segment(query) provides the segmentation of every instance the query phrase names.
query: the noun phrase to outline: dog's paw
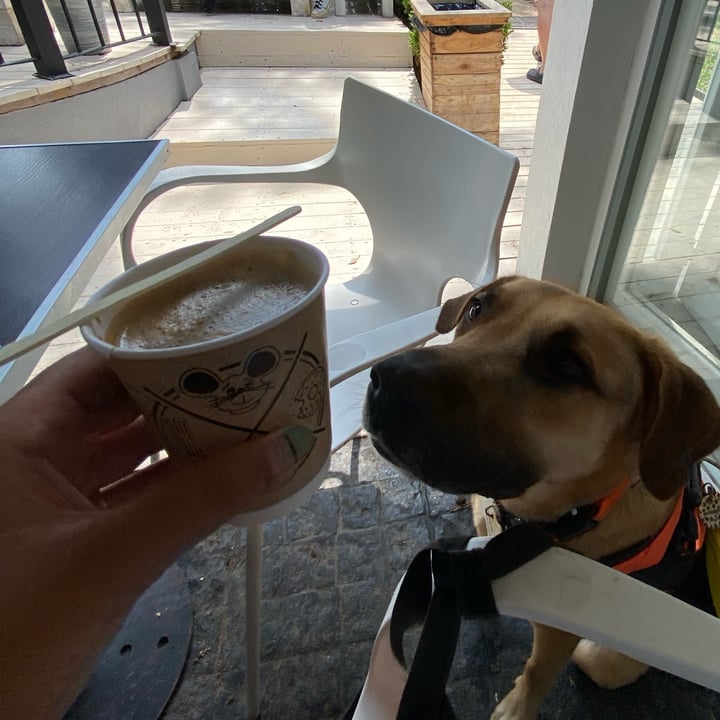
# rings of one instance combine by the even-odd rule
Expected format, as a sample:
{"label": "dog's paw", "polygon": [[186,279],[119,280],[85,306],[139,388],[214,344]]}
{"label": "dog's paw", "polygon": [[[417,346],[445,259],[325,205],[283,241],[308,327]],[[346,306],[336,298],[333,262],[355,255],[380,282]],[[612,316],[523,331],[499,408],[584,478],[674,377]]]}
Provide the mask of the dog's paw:
{"label": "dog's paw", "polygon": [[491,720],[536,720],[538,712],[538,708],[537,703],[531,701],[529,695],[524,689],[522,676],[515,681],[515,686],[503,699],[494,710],[491,716]]}
{"label": "dog's paw", "polygon": [[606,689],[615,689],[633,683],[647,671],[648,665],[627,656],[586,639],[582,639],[573,653],[572,659],[578,668],[599,686]]}

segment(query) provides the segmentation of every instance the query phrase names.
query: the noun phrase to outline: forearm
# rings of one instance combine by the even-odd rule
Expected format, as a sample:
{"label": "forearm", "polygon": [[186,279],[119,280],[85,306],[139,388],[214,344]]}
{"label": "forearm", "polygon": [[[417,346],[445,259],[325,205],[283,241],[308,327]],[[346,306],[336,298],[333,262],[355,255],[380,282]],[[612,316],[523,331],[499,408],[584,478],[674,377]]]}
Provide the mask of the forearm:
{"label": "forearm", "polygon": [[[0,537],[0,566],[11,569],[17,557],[22,557],[23,567],[6,575],[6,583],[0,598],[0,718],[11,720],[59,720],[81,691],[106,647],[119,629],[133,602],[133,596],[111,589],[116,584],[101,578],[89,567],[86,574],[71,560],[72,550],[58,538],[45,543],[25,542],[17,535]],[[24,533],[29,539],[34,528],[28,528]],[[53,548],[51,557],[41,555],[48,553],[47,548]]]}

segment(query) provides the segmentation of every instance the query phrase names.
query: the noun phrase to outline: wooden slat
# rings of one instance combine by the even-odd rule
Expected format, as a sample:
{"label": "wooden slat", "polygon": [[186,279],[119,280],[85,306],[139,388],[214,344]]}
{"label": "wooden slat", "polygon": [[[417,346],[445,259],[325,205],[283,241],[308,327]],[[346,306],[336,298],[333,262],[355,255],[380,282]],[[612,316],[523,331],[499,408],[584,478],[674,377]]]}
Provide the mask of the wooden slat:
{"label": "wooden slat", "polygon": [[485,132],[479,132],[473,133],[496,145],[499,145],[499,132],[483,131]]}
{"label": "wooden slat", "polygon": [[446,119],[474,133],[481,133],[485,132],[498,133],[498,118],[495,113],[489,114],[478,112],[459,112],[452,111],[444,113],[437,113]]}
{"label": "wooden slat", "polygon": [[476,34],[464,31],[461,27],[450,35],[439,35],[427,30],[430,48],[432,53],[485,53],[492,52],[499,53],[502,48],[502,34],[500,30],[487,33]]}
{"label": "wooden slat", "polygon": [[438,75],[432,79],[432,91],[434,96],[464,94],[475,94],[479,93],[500,95],[500,89],[501,79],[499,74],[460,74],[458,75]]}
{"label": "wooden slat", "polygon": [[443,115],[451,112],[464,113],[480,113],[495,118],[496,128],[499,127],[499,121],[500,99],[499,95],[485,94],[459,94],[457,95],[436,95],[433,99],[433,112]]}
{"label": "wooden slat", "polygon": [[426,61],[431,68],[432,65],[432,59],[433,55],[431,51],[429,39],[425,37],[421,37],[420,48],[420,55],[421,61]]}
{"label": "wooden slat", "polygon": [[458,54],[437,54],[433,56],[432,68],[435,75],[474,73],[472,74],[499,73],[501,66],[501,60],[499,55],[495,54],[483,54],[462,53]]}
{"label": "wooden slat", "polygon": [[326,139],[307,138],[303,139],[285,139],[282,143],[276,140],[232,142],[222,141],[210,141],[196,142],[192,139],[182,142],[177,140],[171,143],[171,151],[166,167],[199,164],[265,165],[306,162],[318,157],[331,150],[335,143],[335,139]]}

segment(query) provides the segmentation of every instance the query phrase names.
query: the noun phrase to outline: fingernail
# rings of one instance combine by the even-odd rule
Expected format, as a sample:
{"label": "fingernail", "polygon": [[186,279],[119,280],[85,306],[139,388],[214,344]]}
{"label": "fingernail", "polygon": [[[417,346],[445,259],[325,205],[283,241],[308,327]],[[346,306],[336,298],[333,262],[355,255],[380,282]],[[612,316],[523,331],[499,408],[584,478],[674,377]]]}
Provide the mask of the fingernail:
{"label": "fingernail", "polygon": [[298,464],[311,450],[315,442],[314,434],[304,426],[292,425],[281,430],[276,436],[276,441],[271,460],[274,473],[280,473],[295,468]]}
{"label": "fingernail", "polygon": [[315,436],[309,429],[303,426],[293,425],[284,429],[283,433],[291,446],[298,461],[310,452],[315,443]]}

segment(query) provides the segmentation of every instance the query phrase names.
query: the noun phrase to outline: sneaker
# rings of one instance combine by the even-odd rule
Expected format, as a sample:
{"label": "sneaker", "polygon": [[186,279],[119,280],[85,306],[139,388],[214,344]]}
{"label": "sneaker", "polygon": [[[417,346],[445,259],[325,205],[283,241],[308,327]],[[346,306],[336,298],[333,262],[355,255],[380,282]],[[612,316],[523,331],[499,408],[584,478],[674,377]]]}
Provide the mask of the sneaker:
{"label": "sneaker", "polygon": [[334,0],[313,0],[311,12],[311,17],[316,18],[323,18],[329,15],[334,8]]}
{"label": "sneaker", "polygon": [[530,80],[539,84],[542,84],[543,80],[543,73],[537,68],[531,68],[526,74],[526,78]]}

